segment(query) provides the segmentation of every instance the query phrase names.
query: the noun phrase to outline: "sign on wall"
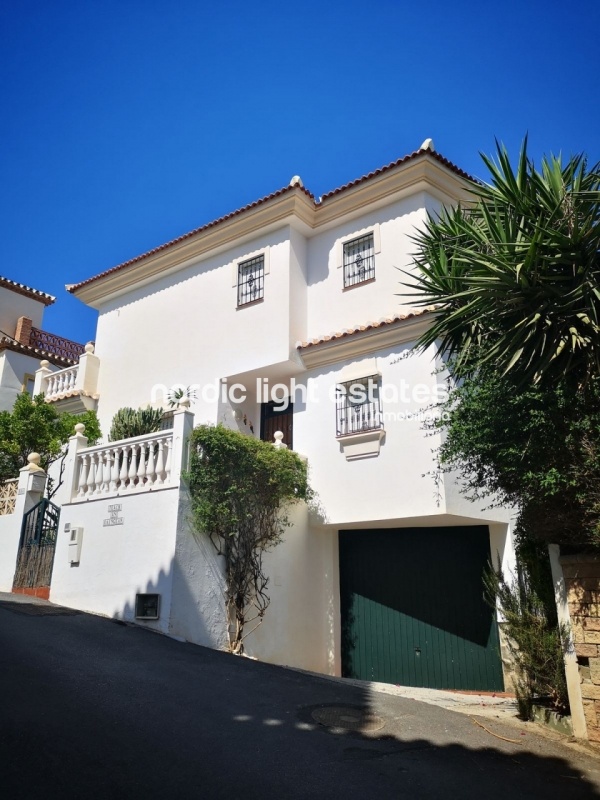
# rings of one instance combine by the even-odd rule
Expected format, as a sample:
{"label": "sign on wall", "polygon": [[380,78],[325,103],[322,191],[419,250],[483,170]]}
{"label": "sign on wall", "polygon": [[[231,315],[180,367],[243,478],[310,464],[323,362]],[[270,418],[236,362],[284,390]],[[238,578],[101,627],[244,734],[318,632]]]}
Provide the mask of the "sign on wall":
{"label": "sign on wall", "polygon": [[103,526],[108,527],[116,525],[120,525],[124,524],[124,518],[119,516],[119,513],[122,509],[122,504],[110,504],[108,507],[109,518],[103,520]]}

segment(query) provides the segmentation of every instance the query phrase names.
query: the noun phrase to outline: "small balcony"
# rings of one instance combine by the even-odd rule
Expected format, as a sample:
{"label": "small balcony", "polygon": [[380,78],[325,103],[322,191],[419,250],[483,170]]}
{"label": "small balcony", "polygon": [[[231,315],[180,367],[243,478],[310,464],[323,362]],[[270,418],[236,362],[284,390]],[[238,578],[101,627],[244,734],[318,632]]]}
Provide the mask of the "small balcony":
{"label": "small balcony", "polygon": [[60,404],[56,407],[62,412],[81,413],[96,408],[98,396],[97,387],[99,368],[99,359],[94,353],[94,348],[93,344],[87,344],[83,353],[79,357],[79,363],[59,370],[52,369],[49,361],[42,361],[35,375],[34,395],[43,394],[46,402]]}

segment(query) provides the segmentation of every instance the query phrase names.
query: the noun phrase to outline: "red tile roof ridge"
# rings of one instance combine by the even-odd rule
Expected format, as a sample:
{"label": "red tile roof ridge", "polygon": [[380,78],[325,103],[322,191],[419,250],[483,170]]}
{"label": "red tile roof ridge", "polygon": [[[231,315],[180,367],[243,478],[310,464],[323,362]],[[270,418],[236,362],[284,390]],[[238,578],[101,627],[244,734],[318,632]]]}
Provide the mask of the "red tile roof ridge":
{"label": "red tile roof ridge", "polygon": [[209,229],[249,210],[265,203],[289,191],[296,189],[302,192],[314,201],[314,195],[306,188],[297,184],[286,186],[235,210],[156,247],[91,277],[75,284],[67,285],[67,290],[71,293],[84,286],[108,275],[121,270],[183,241],[201,232]]}
{"label": "red tile roof ridge", "polygon": [[382,318],[376,321],[371,321],[361,325],[357,325],[351,328],[314,338],[304,342],[300,341],[296,342],[296,348],[300,350],[326,343],[335,340],[344,338],[348,336],[389,325],[405,321],[409,319],[419,317],[435,310],[435,306],[429,306],[409,312],[396,314],[390,317]]}
{"label": "red tile roof ridge", "polygon": [[21,294],[40,301],[47,306],[53,304],[57,298],[51,295],[18,282],[12,280],[0,275],[0,287],[7,288]]}
{"label": "red tile roof ridge", "polygon": [[432,157],[458,175],[472,182],[476,182],[476,179],[436,151],[427,148],[417,150],[375,170],[364,175],[328,192],[321,196],[319,203],[320,204],[337,194],[403,164],[420,156],[428,156]]}

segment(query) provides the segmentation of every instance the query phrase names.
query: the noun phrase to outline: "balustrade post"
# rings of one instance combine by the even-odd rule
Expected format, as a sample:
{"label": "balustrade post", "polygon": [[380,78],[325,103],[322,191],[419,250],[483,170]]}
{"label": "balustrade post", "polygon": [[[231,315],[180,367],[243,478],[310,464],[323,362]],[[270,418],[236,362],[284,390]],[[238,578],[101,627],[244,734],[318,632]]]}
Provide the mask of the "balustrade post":
{"label": "balustrade post", "polygon": [[28,464],[19,470],[19,477],[16,502],[15,503],[14,518],[21,520],[24,514],[42,499],[46,485],[47,473],[39,466],[40,458],[39,454],[35,453],[31,453],[28,457]]}
{"label": "balustrade post", "polygon": [[194,425],[194,415],[189,409],[189,400],[185,399],[180,402],[180,408],[175,411],[173,415],[173,434],[170,458],[170,475],[169,482],[173,485],[179,485],[182,473],[188,469],[189,457],[189,441]]}
{"label": "balustrade post", "polygon": [[164,453],[164,439],[157,440],[157,450],[156,469],[156,482],[158,486],[164,484],[164,468],[165,464]]}
{"label": "balustrade post", "polygon": [[69,503],[77,496],[82,485],[83,480],[87,481],[88,477],[82,468],[81,459],[78,455],[78,451],[86,447],[89,439],[84,435],[85,427],[81,422],[75,425],[75,434],[68,441],[68,447],[64,462],[63,479],[61,484],[56,491],[53,500],[57,505],[61,505]]}
{"label": "balustrade post", "polygon": [[128,474],[129,482],[128,488],[132,490],[136,487],[136,479],[138,476],[138,447],[139,449],[139,454],[140,468],[143,460],[143,446],[134,445],[128,449],[131,461]]}
{"label": "balustrade post", "polygon": [[35,373],[34,388],[33,392],[35,396],[42,394],[46,395],[48,386],[48,378],[54,371],[50,369],[48,360],[41,360],[39,369]]}
{"label": "balustrade post", "polygon": [[97,384],[99,372],[100,360],[95,354],[93,344],[90,342],[85,345],[85,351],[79,358],[79,364],[76,368],[75,383],[74,388],[87,395],[95,396],[97,389]]}

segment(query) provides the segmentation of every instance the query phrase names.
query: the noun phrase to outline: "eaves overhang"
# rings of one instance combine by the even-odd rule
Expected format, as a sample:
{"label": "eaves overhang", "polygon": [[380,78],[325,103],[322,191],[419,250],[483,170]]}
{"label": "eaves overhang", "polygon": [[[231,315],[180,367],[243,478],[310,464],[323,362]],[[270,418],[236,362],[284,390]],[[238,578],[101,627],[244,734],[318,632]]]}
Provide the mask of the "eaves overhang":
{"label": "eaves overhang", "polygon": [[60,368],[72,366],[78,362],[71,359],[43,350],[26,345],[24,345],[9,337],[5,336],[0,338],[0,351],[7,350],[26,355],[39,360],[46,360]]}
{"label": "eaves overhang", "polygon": [[325,366],[352,358],[358,358],[388,347],[407,344],[415,341],[430,327],[433,308],[428,308],[371,323],[308,342],[298,343],[297,349],[303,364],[308,369]]}
{"label": "eaves overhang", "polygon": [[2,276],[0,276],[0,288],[5,288],[9,290],[35,300],[46,306],[52,305],[56,299],[55,297],[46,293],[28,286],[9,279]]}

